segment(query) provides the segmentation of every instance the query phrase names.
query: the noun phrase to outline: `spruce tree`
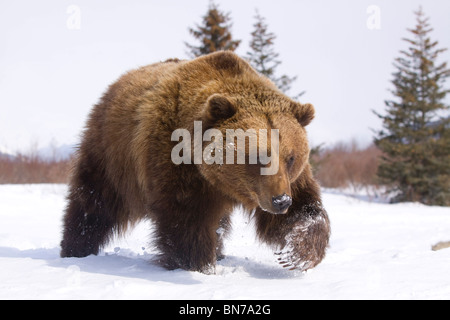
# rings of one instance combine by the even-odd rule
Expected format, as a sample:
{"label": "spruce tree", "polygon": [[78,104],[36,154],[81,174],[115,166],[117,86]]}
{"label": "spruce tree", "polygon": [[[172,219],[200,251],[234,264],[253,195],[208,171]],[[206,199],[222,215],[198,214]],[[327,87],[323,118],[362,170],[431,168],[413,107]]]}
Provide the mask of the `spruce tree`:
{"label": "spruce tree", "polygon": [[192,45],[185,42],[185,44],[189,50],[188,54],[194,58],[203,55],[222,50],[229,50],[234,51],[239,45],[241,40],[233,40],[232,35],[230,30],[232,25],[231,22],[230,14],[221,12],[218,6],[214,2],[210,2],[208,10],[206,14],[203,18],[202,25],[196,25],[196,28],[189,28],[189,32],[193,35],[193,37],[200,41],[200,45],[198,46]]}
{"label": "spruce tree", "polygon": [[[268,31],[268,26],[264,18],[257,11],[255,17],[254,31],[251,33],[252,37],[250,44],[251,51],[248,51],[246,58],[249,62],[256,70],[270,79],[275,83],[282,92],[286,93],[291,89],[291,84],[295,81],[297,77],[290,77],[286,75],[279,77],[277,76],[276,71],[277,67],[282,63],[278,60],[279,54],[274,51],[274,41],[276,37],[274,33]],[[293,97],[297,98],[303,94],[303,92]]]}
{"label": "spruce tree", "polygon": [[413,29],[408,29],[412,34],[412,39],[402,39],[409,44],[408,50],[401,50],[401,57],[395,59],[394,65],[396,69],[393,80],[394,90],[390,90],[396,100],[385,101],[385,115],[375,113],[382,121],[383,129],[376,133],[375,143],[383,152],[382,160],[377,173],[383,183],[391,186],[390,190],[397,194],[393,201],[418,201],[426,204],[445,205],[450,205],[450,123],[449,106],[444,104],[444,100],[449,90],[443,87],[445,81],[450,75],[450,71],[445,63],[438,63],[438,56],[447,49],[437,49],[438,42],[430,39],[429,33],[433,30],[430,25],[421,8],[416,13],[417,26]]}

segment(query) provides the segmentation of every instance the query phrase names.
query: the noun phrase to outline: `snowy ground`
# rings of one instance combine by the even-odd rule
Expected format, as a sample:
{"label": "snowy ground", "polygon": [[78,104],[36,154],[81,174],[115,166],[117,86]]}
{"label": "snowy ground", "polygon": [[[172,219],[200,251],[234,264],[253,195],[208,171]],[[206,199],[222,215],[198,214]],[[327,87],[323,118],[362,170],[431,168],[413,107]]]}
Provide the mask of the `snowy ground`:
{"label": "snowy ground", "polygon": [[305,273],[285,270],[278,265],[270,249],[257,243],[251,223],[238,212],[233,216],[234,232],[226,243],[227,258],[218,263],[215,274],[209,275],[179,270],[168,271],[148,262],[156,252],[149,246],[148,229],[152,227],[145,223],[140,224],[124,239],[116,239],[100,255],[83,258],[59,258],[59,248],[62,212],[65,205],[66,185],[0,185],[0,299],[450,299],[450,248],[432,252],[431,246],[437,242],[450,240],[450,208],[432,207],[411,203],[393,205],[368,201],[363,197],[354,197],[331,190],[323,192],[324,203],[329,213],[332,225],[332,237],[327,256],[319,266]]}

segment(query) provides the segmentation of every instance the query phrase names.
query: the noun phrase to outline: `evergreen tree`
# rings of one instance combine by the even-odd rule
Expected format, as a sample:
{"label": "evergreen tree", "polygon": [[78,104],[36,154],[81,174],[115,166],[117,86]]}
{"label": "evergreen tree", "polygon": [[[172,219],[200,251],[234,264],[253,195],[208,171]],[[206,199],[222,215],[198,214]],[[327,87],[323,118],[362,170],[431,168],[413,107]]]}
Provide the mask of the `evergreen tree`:
{"label": "evergreen tree", "polygon": [[[252,37],[250,44],[251,51],[247,51],[247,59],[249,62],[257,71],[271,79],[279,88],[282,92],[286,93],[291,89],[291,84],[295,81],[297,77],[290,77],[286,75],[282,75],[281,77],[277,77],[276,73],[276,69],[282,62],[278,60],[279,54],[274,51],[274,41],[276,37],[274,33],[268,31],[268,26],[264,19],[257,10],[255,17],[254,31],[251,33]],[[303,92],[294,97],[294,99],[299,97],[305,92]]]}
{"label": "evergreen tree", "polygon": [[417,201],[427,204],[450,205],[450,125],[449,106],[444,104],[444,100],[449,90],[443,87],[444,82],[450,75],[450,71],[445,63],[438,63],[437,58],[445,49],[437,49],[438,42],[430,39],[429,34],[432,30],[421,8],[416,13],[417,24],[415,29],[408,29],[412,34],[412,39],[402,39],[409,44],[408,50],[401,51],[401,57],[396,59],[394,64],[396,71],[392,82],[395,88],[391,93],[395,96],[396,100],[385,101],[385,116],[374,112],[383,121],[383,129],[376,134],[375,143],[384,153],[377,173],[383,182],[392,186],[391,191],[396,191],[397,195],[394,201]]}
{"label": "evergreen tree", "polygon": [[203,55],[222,50],[229,50],[233,51],[240,45],[240,40],[232,40],[232,35],[230,31],[232,25],[230,22],[231,19],[229,13],[224,13],[220,11],[218,7],[214,2],[210,2],[208,11],[203,18],[202,25],[196,25],[196,28],[189,28],[189,32],[200,42],[199,46],[192,45],[185,43],[189,50],[188,54],[194,58]]}

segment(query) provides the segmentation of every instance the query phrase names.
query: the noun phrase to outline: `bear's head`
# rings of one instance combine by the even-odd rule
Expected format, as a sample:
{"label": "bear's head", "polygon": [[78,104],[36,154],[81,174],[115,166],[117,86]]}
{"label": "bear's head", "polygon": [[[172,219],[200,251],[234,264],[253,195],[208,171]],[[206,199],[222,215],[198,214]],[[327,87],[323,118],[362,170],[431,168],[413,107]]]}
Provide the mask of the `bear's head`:
{"label": "bear's head", "polygon": [[209,96],[203,109],[202,126],[203,138],[202,142],[203,160],[199,168],[200,172],[207,180],[224,193],[250,210],[257,207],[274,214],[285,214],[292,203],[292,195],[291,184],[296,181],[309,164],[309,148],[305,128],[314,117],[314,107],[310,104],[301,104],[290,99],[272,87],[261,89],[265,87],[263,82],[254,92],[241,88],[232,91],[216,93]]}

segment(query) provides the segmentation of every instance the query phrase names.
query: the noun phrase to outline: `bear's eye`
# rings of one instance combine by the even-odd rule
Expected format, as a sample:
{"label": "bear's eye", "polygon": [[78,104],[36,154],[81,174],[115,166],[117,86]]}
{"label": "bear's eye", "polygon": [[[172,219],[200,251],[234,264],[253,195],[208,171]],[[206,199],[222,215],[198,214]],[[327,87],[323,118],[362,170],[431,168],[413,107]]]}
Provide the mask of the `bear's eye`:
{"label": "bear's eye", "polygon": [[290,170],[292,167],[295,161],[295,157],[294,156],[290,156],[287,160],[286,162],[288,170]]}

